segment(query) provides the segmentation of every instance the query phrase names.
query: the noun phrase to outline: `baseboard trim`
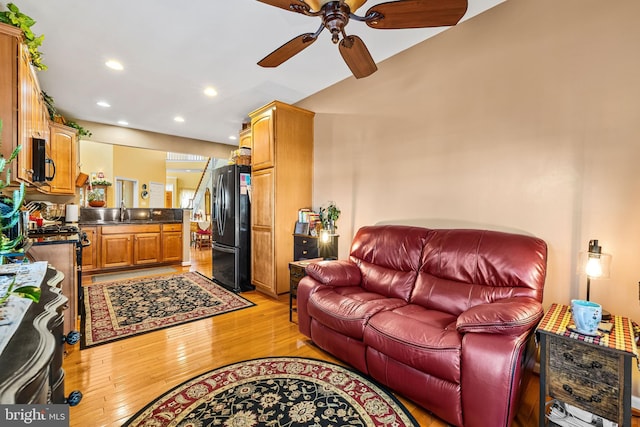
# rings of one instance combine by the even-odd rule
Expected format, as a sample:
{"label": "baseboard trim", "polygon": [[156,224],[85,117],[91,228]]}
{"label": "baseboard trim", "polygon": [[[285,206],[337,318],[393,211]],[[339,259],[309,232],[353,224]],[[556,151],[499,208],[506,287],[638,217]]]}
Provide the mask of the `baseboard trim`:
{"label": "baseboard trim", "polygon": [[631,403],[632,409],[632,415],[635,416],[640,417],[640,397],[632,395]]}

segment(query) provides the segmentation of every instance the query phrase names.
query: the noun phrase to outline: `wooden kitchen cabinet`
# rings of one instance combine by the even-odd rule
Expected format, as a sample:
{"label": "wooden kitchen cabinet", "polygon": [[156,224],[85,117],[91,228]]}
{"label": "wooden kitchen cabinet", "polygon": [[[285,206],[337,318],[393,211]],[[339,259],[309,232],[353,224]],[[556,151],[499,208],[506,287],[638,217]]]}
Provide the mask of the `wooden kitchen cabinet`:
{"label": "wooden kitchen cabinet", "polygon": [[159,263],[161,258],[161,232],[160,224],[146,224],[142,225],[130,224],[123,225],[102,226],[100,238],[100,251],[101,251],[99,268],[102,269]]}
{"label": "wooden kitchen cabinet", "polygon": [[160,263],[161,259],[161,234],[158,229],[158,232],[137,233],[133,236],[134,240],[133,255],[133,264],[136,265]]}
{"label": "wooden kitchen cabinet", "polygon": [[274,228],[274,172],[271,168],[253,172],[252,183],[251,245],[252,284],[259,290],[275,296],[276,292],[274,284],[276,280],[274,264],[274,238],[273,234]]}
{"label": "wooden kitchen cabinet", "polygon": [[49,127],[50,149],[51,157],[55,165],[56,171],[54,178],[49,184],[49,193],[54,194],[62,194],[75,195],[76,188],[75,183],[76,177],[78,144],[77,139],[77,130],[57,123],[51,122]]}
{"label": "wooden kitchen cabinet", "polygon": [[98,269],[98,258],[97,256],[99,243],[98,238],[97,227],[93,226],[82,226],[81,230],[87,234],[87,240],[91,243],[87,246],[83,246],[82,251],[82,271],[89,272]]}
{"label": "wooden kitchen cabinet", "polygon": [[18,70],[19,93],[18,98],[18,142],[23,146],[18,157],[17,173],[18,179],[33,184],[32,145],[32,138],[39,138],[49,142],[49,116],[41,92],[35,72],[30,62],[30,55],[27,46],[21,43]]}
{"label": "wooden kitchen cabinet", "polygon": [[132,224],[125,223],[116,225],[90,226],[81,226],[82,231],[87,232],[87,237],[91,242],[90,246],[83,247],[82,259],[83,271],[95,273],[104,270],[121,269],[141,267],[166,263],[173,263],[182,261],[182,223]]}
{"label": "wooden kitchen cabinet", "polygon": [[133,250],[133,235],[130,233],[124,233],[122,234],[103,234],[101,237],[101,242],[100,246],[101,254],[99,268],[129,267],[134,264],[132,256]]}
{"label": "wooden kitchen cabinet", "polygon": [[252,206],[251,223],[252,283],[257,290],[274,297],[289,291],[289,265],[293,251],[293,243],[291,236],[297,217],[298,209],[311,206],[313,166],[313,123],[314,113],[297,107],[275,101],[249,114],[251,121],[252,155]]}
{"label": "wooden kitchen cabinet", "polygon": [[162,224],[162,262],[182,261],[182,224]]}
{"label": "wooden kitchen cabinet", "polygon": [[251,128],[249,127],[250,128],[243,129],[239,134],[239,148],[251,148]]}
{"label": "wooden kitchen cabinet", "polygon": [[[6,24],[0,24],[0,94],[0,118],[3,122],[1,137],[0,153],[7,159],[20,143],[22,147],[17,159],[5,168],[5,172],[10,170],[9,181],[13,184],[20,182],[32,183],[32,137],[49,140],[48,113],[41,94],[35,71],[30,63],[30,57],[26,46],[23,42],[22,30]],[[7,181],[7,176],[3,174],[3,180]]]}

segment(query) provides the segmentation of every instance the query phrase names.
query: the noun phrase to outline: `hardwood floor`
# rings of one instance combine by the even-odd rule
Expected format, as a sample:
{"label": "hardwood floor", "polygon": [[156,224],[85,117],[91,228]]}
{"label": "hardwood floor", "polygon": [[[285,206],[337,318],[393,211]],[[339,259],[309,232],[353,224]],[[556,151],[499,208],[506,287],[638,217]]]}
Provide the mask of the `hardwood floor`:
{"label": "hardwood floor", "polygon": [[[150,401],[184,381],[218,367],[247,359],[272,356],[301,356],[339,362],[315,346],[297,330],[297,325],[289,322],[288,295],[275,300],[254,291],[240,294],[255,303],[254,307],[210,318],[83,350],[71,346],[64,361],[66,394],[79,389],[84,395],[80,405],[70,408],[70,426],[119,426]],[[531,375],[532,380],[527,384],[514,427],[537,426],[538,390],[538,378]],[[211,250],[192,249],[192,265],[183,271],[198,271],[211,278]],[[406,399],[399,397],[421,426],[439,427],[448,425]],[[91,283],[90,276],[85,276],[82,283]]]}

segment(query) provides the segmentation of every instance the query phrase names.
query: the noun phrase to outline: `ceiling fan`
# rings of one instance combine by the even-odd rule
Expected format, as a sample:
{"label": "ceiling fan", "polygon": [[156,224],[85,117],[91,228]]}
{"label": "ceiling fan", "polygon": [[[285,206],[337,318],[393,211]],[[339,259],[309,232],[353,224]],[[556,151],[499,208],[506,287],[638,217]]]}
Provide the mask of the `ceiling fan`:
{"label": "ceiling fan", "polygon": [[345,28],[350,19],[367,23],[369,27],[379,29],[396,29],[434,27],[455,25],[465,13],[467,8],[467,0],[399,0],[377,4],[369,9],[363,17],[353,13],[367,1],[365,0],[257,0],[270,5],[309,16],[320,16],[322,23],[316,32],[299,35],[275,50],[257,63],[263,67],[276,67],[302,51],[313,43],[325,28],[329,30],[334,44],[339,44],[339,50],[344,60],[356,78],[366,77],[376,71],[377,67],[362,39],[355,35],[347,35]]}

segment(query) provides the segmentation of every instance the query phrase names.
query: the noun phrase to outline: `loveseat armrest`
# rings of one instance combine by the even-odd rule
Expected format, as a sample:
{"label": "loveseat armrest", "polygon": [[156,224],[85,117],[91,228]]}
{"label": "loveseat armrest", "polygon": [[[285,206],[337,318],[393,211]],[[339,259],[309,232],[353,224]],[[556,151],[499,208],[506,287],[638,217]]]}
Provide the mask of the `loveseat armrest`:
{"label": "loveseat armrest", "polygon": [[347,260],[337,260],[335,261],[323,261],[316,263],[309,264],[306,268],[306,274],[314,279],[318,282],[324,285],[337,286],[355,286],[361,284],[361,272],[357,265]]}
{"label": "loveseat armrest", "polygon": [[519,335],[528,331],[535,327],[542,317],[544,313],[541,303],[533,298],[523,297],[515,297],[497,301],[492,303],[483,304],[475,306],[460,314],[457,320],[456,327],[459,333],[486,333],[508,335]]}

